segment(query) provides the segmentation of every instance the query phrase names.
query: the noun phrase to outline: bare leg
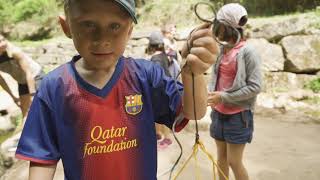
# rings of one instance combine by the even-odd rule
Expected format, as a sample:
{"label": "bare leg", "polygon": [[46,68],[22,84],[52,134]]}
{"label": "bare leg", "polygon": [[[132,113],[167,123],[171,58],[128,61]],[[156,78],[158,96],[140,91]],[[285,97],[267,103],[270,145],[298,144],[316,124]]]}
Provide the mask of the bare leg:
{"label": "bare leg", "polygon": [[[161,124],[157,124],[157,123],[155,123],[156,132],[157,136],[160,135],[160,137],[159,138],[162,139],[163,138],[162,130],[161,129],[162,129]],[[158,138],[158,137],[157,137]]]}
{"label": "bare leg", "polygon": [[248,174],[246,169],[243,164],[242,160],[243,158],[243,154],[245,146],[245,144],[229,144],[228,142],[227,147],[227,152],[228,162],[234,174],[236,180],[249,180]]}
{"label": "bare leg", "polygon": [[164,136],[164,138],[170,138],[170,129],[168,128],[164,125],[162,125],[162,129],[161,130]]}
{"label": "bare leg", "polygon": [[27,115],[32,101],[32,96],[28,94],[20,96],[20,106],[22,113],[24,119]]}
{"label": "bare leg", "polygon": [[[227,143],[224,141],[215,140],[217,147],[217,155],[218,165],[219,167],[227,178],[229,177],[229,168],[227,158]],[[219,172],[219,180],[226,180],[222,174],[222,173]]]}

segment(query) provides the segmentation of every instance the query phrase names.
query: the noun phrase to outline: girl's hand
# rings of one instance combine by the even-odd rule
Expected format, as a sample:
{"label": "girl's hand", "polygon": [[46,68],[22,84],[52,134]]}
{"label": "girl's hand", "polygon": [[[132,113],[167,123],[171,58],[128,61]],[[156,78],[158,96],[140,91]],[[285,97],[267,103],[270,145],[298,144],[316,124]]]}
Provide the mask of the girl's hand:
{"label": "girl's hand", "polygon": [[214,91],[216,92],[209,92],[208,95],[208,100],[207,105],[212,107],[213,108],[218,104],[222,102],[221,95],[219,91]]}

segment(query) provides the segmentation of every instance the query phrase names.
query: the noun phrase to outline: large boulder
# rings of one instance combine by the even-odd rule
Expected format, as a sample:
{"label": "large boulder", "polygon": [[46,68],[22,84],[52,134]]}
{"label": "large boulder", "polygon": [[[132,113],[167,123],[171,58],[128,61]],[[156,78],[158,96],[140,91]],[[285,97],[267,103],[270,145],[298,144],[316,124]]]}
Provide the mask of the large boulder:
{"label": "large boulder", "polygon": [[[16,105],[10,95],[3,90],[0,90],[0,111],[5,111],[9,114],[16,113],[14,112],[20,111],[19,107]],[[7,84],[11,90],[15,97],[18,97],[18,85],[16,81],[8,74],[3,72],[0,72],[1,75],[4,79]]]}
{"label": "large boulder", "polygon": [[16,133],[4,141],[0,146],[0,152],[1,152],[3,157],[5,158],[6,162],[6,166],[9,167],[16,161],[18,160],[14,158],[15,154],[15,151],[19,141],[21,134],[21,132],[17,132],[19,133]]}
{"label": "large boulder", "polygon": [[129,56],[133,58],[145,58],[147,57],[145,53],[145,51],[147,47],[145,46],[139,46],[141,47],[137,46],[139,47],[127,47],[126,52],[125,50],[124,56]]}
{"label": "large boulder", "polygon": [[[36,61],[40,64],[45,67],[55,67],[71,60],[72,57],[76,54],[78,54],[75,49],[72,40],[70,40],[66,38],[58,38],[53,40],[52,40],[45,44],[40,45],[35,47],[23,47],[22,49]],[[48,68],[51,69],[53,68]]]}
{"label": "large boulder", "polygon": [[126,47],[126,49],[124,53],[125,56],[129,56],[135,58],[146,58],[146,54],[145,52],[149,42],[150,41],[146,38],[142,38],[140,39],[136,39],[138,40],[131,39],[128,43]]}
{"label": "large boulder", "polygon": [[316,98],[320,98],[317,96],[310,90],[305,90],[299,89],[297,90],[293,90],[286,92],[265,93],[260,93],[258,96],[257,101],[257,105],[261,107],[269,108],[273,108],[280,109],[284,111],[289,110],[300,108],[316,111],[318,110],[318,106],[315,104],[310,104],[303,100],[311,100]]}
{"label": "large boulder", "polygon": [[285,61],[283,53],[281,46],[274,44],[270,43],[265,39],[259,38],[261,39],[249,39],[248,42],[250,44],[256,49],[261,58],[262,62],[262,69],[265,71],[283,71],[284,67],[284,63]]}
{"label": "large boulder", "polygon": [[29,169],[29,162],[27,161],[16,161],[11,168],[6,170],[5,174],[3,174],[2,178],[0,175],[0,180],[19,180],[28,179]]}
{"label": "large boulder", "polygon": [[308,29],[307,28],[306,33],[308,35],[320,35],[320,29],[315,27],[312,27]]}
{"label": "large boulder", "polygon": [[66,62],[71,60],[72,57],[76,54],[77,54],[73,45],[72,42],[66,42],[62,43],[58,42],[57,43],[53,43],[47,44],[39,48],[41,49],[43,53],[39,54],[37,55],[39,55],[36,59],[36,61],[43,65],[60,65]]}
{"label": "large boulder", "polygon": [[175,38],[179,41],[184,41],[188,39],[190,34],[194,29],[196,27],[187,27],[189,28],[180,29],[182,30],[178,31]]}
{"label": "large boulder", "polygon": [[0,136],[7,134],[15,129],[15,125],[14,125],[9,117],[10,116],[0,116]]}
{"label": "large boulder", "polygon": [[[21,135],[21,131],[20,133],[17,133],[4,141],[0,146],[0,180],[5,179],[11,179],[9,178],[3,178],[6,176],[2,174],[3,175],[1,178],[1,171],[2,169],[2,173],[12,167],[18,160],[14,157],[15,155],[16,148],[18,144],[19,139]],[[18,178],[16,179],[20,179],[22,178]],[[18,173],[19,175],[21,174],[19,173]]]}
{"label": "large boulder", "polygon": [[4,166],[4,159],[0,151],[0,178],[5,172],[6,168]]}
{"label": "large boulder", "polygon": [[285,63],[285,71],[297,73],[315,73],[320,70],[320,36],[316,35],[306,35],[302,36],[289,36],[282,39],[280,43],[283,47],[285,55],[287,59]]}
{"label": "large boulder", "polygon": [[316,79],[317,77],[316,75],[296,74],[288,72],[265,72],[263,75],[263,92],[286,92],[290,90],[296,89],[300,89],[304,88],[306,84],[312,80]]}
{"label": "large boulder", "polygon": [[148,38],[142,38],[140,39],[135,40],[131,39],[132,40],[128,41],[127,46],[137,47],[140,46],[147,46],[149,42]]}
{"label": "large boulder", "polygon": [[134,40],[138,40],[144,38],[148,38],[150,35],[152,31],[153,30],[138,30],[140,31],[136,30],[133,30],[133,32],[131,36],[131,39]]}
{"label": "large boulder", "polygon": [[289,17],[291,18],[282,19],[279,21],[268,21],[266,20],[261,24],[257,26],[253,25],[248,25],[248,31],[249,37],[254,38],[264,38],[272,42],[277,42],[286,36],[293,35],[302,34],[306,34],[306,31],[312,22],[309,18],[305,17]]}
{"label": "large boulder", "polygon": [[14,39],[25,40],[39,40],[48,38],[52,37],[53,34],[56,29],[57,25],[56,24],[56,19],[49,19],[44,23],[36,21],[23,21],[16,24],[7,32],[10,38]]}

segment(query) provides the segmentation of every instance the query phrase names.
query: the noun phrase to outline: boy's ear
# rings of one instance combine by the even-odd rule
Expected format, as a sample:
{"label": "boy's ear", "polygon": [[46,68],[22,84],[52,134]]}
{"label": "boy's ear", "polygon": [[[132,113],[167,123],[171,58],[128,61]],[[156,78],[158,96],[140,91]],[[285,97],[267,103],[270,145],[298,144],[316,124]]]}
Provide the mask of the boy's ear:
{"label": "boy's ear", "polygon": [[67,21],[65,16],[63,15],[59,15],[58,18],[59,18],[59,22],[64,33],[67,37],[71,39],[72,38],[69,25]]}
{"label": "boy's ear", "polygon": [[131,37],[134,25],[132,23],[128,33],[128,39],[129,37],[128,41]]}

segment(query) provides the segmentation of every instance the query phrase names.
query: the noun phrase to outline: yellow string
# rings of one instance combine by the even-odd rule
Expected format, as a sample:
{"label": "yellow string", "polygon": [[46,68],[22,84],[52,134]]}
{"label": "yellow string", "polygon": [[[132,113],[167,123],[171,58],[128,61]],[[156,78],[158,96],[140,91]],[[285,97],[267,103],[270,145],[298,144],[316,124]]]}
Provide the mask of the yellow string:
{"label": "yellow string", "polygon": [[216,170],[227,180],[229,180],[218,165],[216,160],[213,157],[206,149],[203,143],[199,140],[193,146],[193,150],[191,154],[183,164],[183,165],[176,175],[174,176],[174,180],[178,179],[177,178],[182,172],[185,168],[187,164],[188,164],[192,157],[194,157],[195,161],[195,165],[196,177],[197,180],[200,179],[200,174],[198,169],[199,167],[198,165],[197,154],[200,148],[201,151],[205,153],[208,158],[209,159],[211,160],[213,169],[213,179],[216,180]]}

